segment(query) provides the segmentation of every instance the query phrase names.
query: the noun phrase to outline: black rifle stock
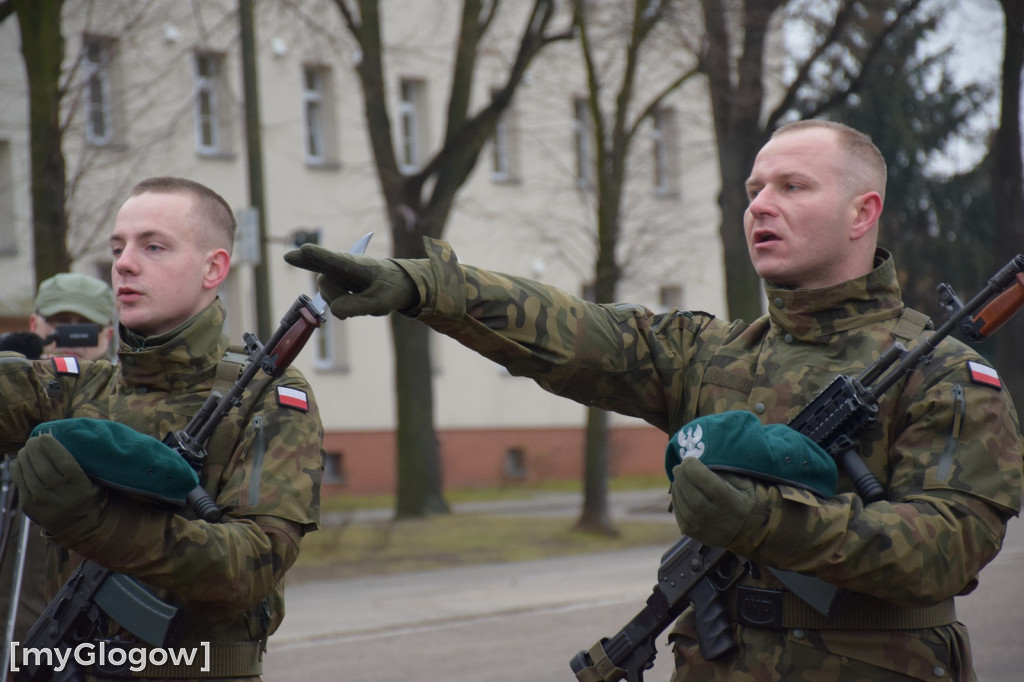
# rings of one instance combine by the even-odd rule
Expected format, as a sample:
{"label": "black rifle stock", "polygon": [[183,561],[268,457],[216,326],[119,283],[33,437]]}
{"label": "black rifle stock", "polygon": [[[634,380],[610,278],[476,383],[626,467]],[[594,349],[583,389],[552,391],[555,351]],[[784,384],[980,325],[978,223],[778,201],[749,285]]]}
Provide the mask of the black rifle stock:
{"label": "black rifle stock", "polygon": [[[962,304],[947,284],[937,289],[948,320],[909,351],[898,342],[856,377],[839,375],[789,422],[789,426],[811,438],[837,460],[837,465],[853,482],[859,495],[868,503],[884,498],[884,489],[856,451],[856,439],[877,417],[879,399],[957,328],[974,342],[988,337],[1024,305],[1024,255],[1017,255],[993,276],[967,304]],[[731,556],[727,551],[707,547],[685,535],[662,558],[655,587],[647,605],[614,636],[599,640],[612,664],[623,672],[604,677],[581,677],[582,672],[595,664],[587,650],[579,651],[569,664],[578,679],[641,682],[644,671],[653,667],[656,651],[655,640],[690,604],[694,604],[701,655],[708,661],[725,654],[735,646],[728,615],[724,611],[715,581],[716,564]],[[827,616],[836,588],[810,577],[773,571],[787,586]],[[807,589],[808,581],[821,584]],[[666,581],[664,576],[673,576],[675,581]]]}
{"label": "black rifle stock", "polygon": [[[155,647],[165,647],[173,644],[180,633],[179,609],[162,601],[136,580],[114,572],[90,560],[83,560],[30,630],[20,648],[55,651],[66,651],[97,636],[107,616],[139,639]],[[243,338],[249,359],[236,381],[225,395],[214,390],[183,430],[168,433],[163,442],[177,451],[198,471],[208,455],[204,447],[220,422],[241,401],[242,393],[260,370],[275,378],[288,367],[314,331],[325,319],[325,312],[316,308],[309,297],[300,294],[267,344],[261,344],[253,334],[245,333]],[[40,680],[85,680],[72,655],[63,671],[56,673],[35,659],[33,665],[21,667],[15,676],[16,682],[36,682]],[[200,485],[187,496],[187,505],[197,517],[210,522],[220,520],[221,511],[211,497]]]}

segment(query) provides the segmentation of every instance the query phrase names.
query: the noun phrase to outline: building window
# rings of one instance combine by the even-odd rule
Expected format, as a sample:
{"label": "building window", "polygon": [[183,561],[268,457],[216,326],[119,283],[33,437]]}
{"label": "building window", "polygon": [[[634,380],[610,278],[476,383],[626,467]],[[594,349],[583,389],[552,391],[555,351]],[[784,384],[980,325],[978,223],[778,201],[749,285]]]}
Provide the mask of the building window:
{"label": "building window", "polygon": [[227,137],[225,127],[226,103],[224,95],[225,83],[223,68],[224,57],[220,54],[205,52],[196,52],[194,63],[194,101],[196,136],[196,149],[200,154],[211,155],[226,153],[226,141]]}
{"label": "building window", "polygon": [[303,87],[304,150],[306,163],[312,165],[324,165],[336,162],[336,156],[333,149],[335,145],[333,104],[330,69],[322,66],[308,65],[303,67],[302,81]]}
{"label": "building window", "polygon": [[665,285],[660,287],[659,292],[659,307],[658,312],[665,313],[677,310],[682,309],[683,297],[683,288],[679,285]]}
{"label": "building window", "polygon": [[17,252],[15,199],[14,180],[14,167],[11,150],[11,145],[9,141],[0,139],[0,254],[13,254]]}
{"label": "building window", "polygon": [[517,177],[519,171],[516,167],[517,155],[517,147],[515,138],[514,113],[511,108],[507,108],[501,115],[497,121],[491,143],[491,157],[492,161],[491,174],[492,180],[496,182],[513,182]]}
{"label": "building window", "polygon": [[314,352],[313,365],[317,370],[338,371],[348,371],[348,347],[346,331],[347,327],[330,316],[326,322],[314,334]]}
{"label": "building window", "polygon": [[673,110],[665,108],[657,108],[652,115],[652,151],[654,172],[653,177],[654,191],[657,196],[670,196],[674,197],[678,195],[677,160],[675,141],[675,116]]}
{"label": "building window", "polygon": [[86,36],[83,43],[83,80],[86,121],[85,138],[91,145],[109,145],[113,139],[112,91],[111,80],[113,44],[110,39]]}
{"label": "building window", "polygon": [[573,131],[575,156],[576,178],[577,186],[583,188],[591,188],[593,184],[594,163],[593,142],[593,127],[588,102],[585,98],[577,98],[573,100],[574,112]]}
{"label": "building window", "polygon": [[527,476],[526,453],[521,447],[514,447],[506,450],[504,460],[504,478],[514,480],[524,480]]}
{"label": "building window", "polygon": [[324,465],[323,484],[344,485],[346,481],[344,466],[344,453],[340,452],[327,452],[325,458]]}
{"label": "building window", "polygon": [[399,164],[402,171],[408,173],[417,171],[422,163],[422,150],[424,146],[425,85],[423,81],[411,79],[401,79],[400,84],[399,111]]}

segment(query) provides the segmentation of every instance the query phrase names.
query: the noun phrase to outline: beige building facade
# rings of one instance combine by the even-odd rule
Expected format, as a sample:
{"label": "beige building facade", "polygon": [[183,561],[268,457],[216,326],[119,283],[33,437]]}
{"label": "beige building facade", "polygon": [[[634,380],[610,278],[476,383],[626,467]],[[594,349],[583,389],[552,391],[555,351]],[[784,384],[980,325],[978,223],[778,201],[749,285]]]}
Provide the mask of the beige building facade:
{"label": "beige building facade", "polygon": [[[107,236],[117,208],[134,182],[152,175],[184,175],[215,188],[244,216],[250,204],[237,2],[66,0],[63,32],[66,41],[65,152],[68,164],[74,269],[108,278]],[[389,256],[389,235],[365,127],[362,96],[354,69],[362,57],[330,1],[257,2],[257,60],[272,312],[276,322],[299,293],[313,293],[313,277],[286,265],[282,258],[299,233],[316,234],[324,246],[344,251],[365,232],[376,232],[367,254]],[[576,42],[552,44],[537,58],[458,201],[445,233],[462,262],[547,281],[574,293],[584,292],[594,263],[594,194],[590,183],[586,86]],[[640,126],[631,158],[620,258],[625,274],[618,299],[658,308],[690,308],[725,314],[713,131],[703,81],[695,77],[672,95]],[[546,393],[443,337],[434,336],[436,418],[448,487],[580,476],[584,407]],[[394,408],[390,329],[385,319],[330,320],[296,362],[312,382],[326,426],[330,489],[385,493],[394,485]],[[385,0],[382,4],[389,108],[400,163],[413,170],[430,158],[442,140],[460,1]],[[0,23],[0,57],[9,67],[0,72],[0,314],[14,320],[31,312],[33,289],[28,162],[27,94],[16,20]],[[528,3],[506,3],[484,49],[472,101],[482,104],[505,78]],[[612,473],[657,472],[666,436],[634,419],[613,418]],[[223,290],[233,339],[256,327],[250,242],[241,230],[231,277]],[[685,53],[666,39],[649,55],[637,101],[657,88],[656,77],[685,65]]]}

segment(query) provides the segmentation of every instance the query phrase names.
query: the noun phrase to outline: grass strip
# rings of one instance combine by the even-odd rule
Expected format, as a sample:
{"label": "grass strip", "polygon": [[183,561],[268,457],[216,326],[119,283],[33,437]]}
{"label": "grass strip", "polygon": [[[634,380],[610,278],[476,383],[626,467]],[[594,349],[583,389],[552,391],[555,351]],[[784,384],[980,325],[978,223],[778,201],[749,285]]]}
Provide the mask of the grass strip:
{"label": "grass strip", "polygon": [[612,551],[636,546],[663,545],[666,549],[680,536],[674,523],[661,522],[627,521],[616,523],[617,537],[574,531],[572,518],[502,516],[479,514],[445,514],[419,519],[364,523],[351,523],[326,527],[305,537],[297,564],[289,571],[289,583],[320,579],[333,579],[435,569],[466,564],[524,561],[559,556]]}

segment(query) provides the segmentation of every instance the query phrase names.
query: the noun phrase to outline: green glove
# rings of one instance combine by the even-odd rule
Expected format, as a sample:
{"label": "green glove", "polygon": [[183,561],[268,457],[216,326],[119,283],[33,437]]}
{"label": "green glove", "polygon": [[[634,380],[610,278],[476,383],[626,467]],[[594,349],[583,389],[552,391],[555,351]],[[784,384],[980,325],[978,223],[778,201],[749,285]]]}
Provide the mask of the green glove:
{"label": "green glove", "polygon": [[74,456],[53,436],[46,434],[30,439],[11,463],[11,474],[18,490],[21,507],[29,517],[53,535],[88,527],[96,523],[107,503],[108,495],[105,490],[93,483],[78,464]]}
{"label": "green glove", "polygon": [[763,539],[771,502],[769,487],[749,477],[729,474],[719,475],[712,471],[696,457],[686,457],[673,470],[674,477],[671,488],[673,510],[682,533],[710,546],[730,549],[744,556]]}
{"label": "green glove", "polygon": [[333,315],[341,319],[361,315],[383,316],[395,311],[410,312],[420,304],[420,295],[412,279],[396,260],[371,258],[366,256],[334,252],[314,244],[305,244],[299,249],[285,253],[285,260],[291,265],[318,273],[317,284]]}

